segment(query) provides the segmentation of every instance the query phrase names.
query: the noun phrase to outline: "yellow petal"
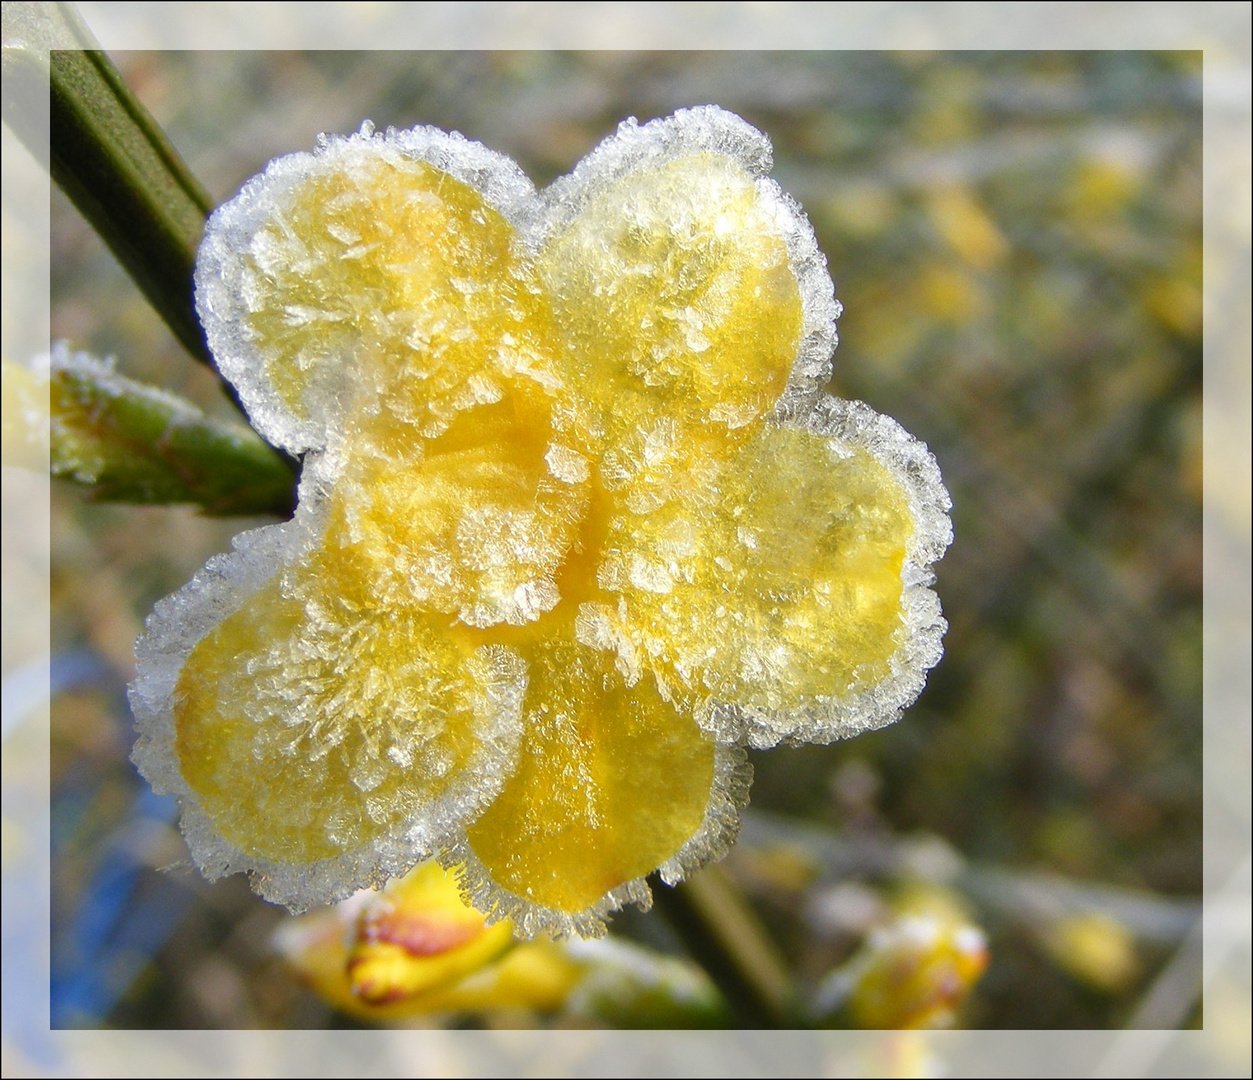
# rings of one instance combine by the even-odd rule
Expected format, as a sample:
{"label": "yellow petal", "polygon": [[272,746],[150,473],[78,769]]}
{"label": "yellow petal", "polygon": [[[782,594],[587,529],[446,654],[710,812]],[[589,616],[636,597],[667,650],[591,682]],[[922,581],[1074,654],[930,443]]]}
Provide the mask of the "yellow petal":
{"label": "yellow petal", "polygon": [[435,992],[423,999],[429,1009],[441,1011],[475,1011],[520,1009],[551,1013],[563,1007],[585,975],[588,965],[575,959],[557,942],[538,940],[517,945],[494,964],[474,974],[446,990]]}
{"label": "yellow petal", "polygon": [[670,860],[702,829],[715,781],[715,748],[692,719],[681,715],[660,697],[651,679],[628,687],[613,666],[613,657],[579,645],[567,625],[564,633],[522,649],[530,671],[517,769],[495,801],[468,832],[471,853],[509,898],[487,891],[475,894],[474,905],[486,911],[493,902],[500,913],[514,917],[525,934],[544,927],[594,929],[596,915],[581,923],[567,918],[597,906],[618,889],[620,900],[648,895],[637,880]]}
{"label": "yellow petal", "polygon": [[554,431],[547,402],[513,389],[500,401],[463,412],[442,434],[432,439],[405,438],[403,431],[369,442],[359,441],[337,480],[326,545],[356,564],[377,605],[416,604],[428,610],[450,613],[471,627],[532,622],[559,600],[556,577],[573,540],[586,499],[586,455]]}
{"label": "yellow petal", "polygon": [[1126,925],[1109,915],[1097,912],[1073,912],[1061,916],[1040,927],[1040,936],[1045,947],[1062,968],[1088,985],[1109,993],[1122,992],[1140,972],[1141,964],[1137,955],[1134,935]]}
{"label": "yellow petal", "polygon": [[887,722],[919,691],[924,670],[938,659],[938,638],[943,626],[930,591],[928,565],[949,541],[944,494],[931,456],[894,424],[860,406],[828,400],[809,428],[766,425],[728,466],[704,456],[688,464],[676,453],[675,472],[709,477],[702,483],[676,487],[668,501],[653,509],[631,512],[632,489],[625,491],[626,508],[612,520],[599,582],[618,599],[584,605],[579,624],[583,641],[616,651],[623,670],[650,669],[666,693],[692,707],[705,703],[705,722],[730,738],[744,722],[755,746],[795,737],[826,740]]}
{"label": "yellow petal", "polygon": [[503,367],[544,368],[545,360],[531,334],[531,289],[513,224],[477,190],[392,142],[358,136],[332,141],[315,155],[294,155],[279,162],[213,217],[199,267],[200,304],[215,355],[241,392],[254,420],[281,436],[299,434],[293,449],[324,445],[326,431],[373,419],[380,408],[430,434],[443,429],[455,413],[486,393],[482,383]]}
{"label": "yellow petal", "polygon": [[642,425],[663,414],[686,429],[723,437],[753,424],[773,409],[791,376],[802,335],[802,297],[789,253],[782,199],[730,156],[704,152],[636,168],[597,188],[578,216],[550,239],[538,258],[541,275],[552,297],[563,336],[565,365],[572,385],[603,418],[608,451],[625,455],[620,467],[645,464],[619,448]]}
{"label": "yellow petal", "polygon": [[[281,878],[296,894],[261,886],[291,905],[329,899],[403,870],[432,851],[454,820],[490,799],[507,768],[516,735],[522,673],[516,662],[498,649],[474,649],[448,633],[446,623],[408,608],[382,612],[362,602],[363,589],[341,562],[318,556],[270,581],[197,643],[181,670],[172,696],[178,766],[200,813],[255,869]],[[299,884],[301,869],[317,865],[334,880]],[[202,865],[217,861],[200,851]]]}
{"label": "yellow petal", "polygon": [[[356,560],[378,603],[417,603],[475,626],[531,621],[557,602],[554,572],[571,543],[589,469],[587,442],[568,421],[569,397],[557,369],[551,311],[512,221],[473,186],[405,151],[407,144],[360,137],[331,142],[318,154],[288,158],[219,213],[201,259],[202,308],[211,342],[225,373],[235,381],[258,429],[292,450],[326,449],[320,484],[334,489],[329,542]],[[506,180],[502,159],[487,155]]]}

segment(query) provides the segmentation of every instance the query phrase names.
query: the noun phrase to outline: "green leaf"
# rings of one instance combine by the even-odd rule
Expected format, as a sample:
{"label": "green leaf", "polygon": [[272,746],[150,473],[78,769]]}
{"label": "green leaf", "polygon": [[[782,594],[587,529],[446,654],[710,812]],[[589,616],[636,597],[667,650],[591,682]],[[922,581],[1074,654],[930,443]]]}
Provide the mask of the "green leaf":
{"label": "green leaf", "polygon": [[285,458],[245,426],[211,419],[188,401],[168,392],[119,376],[111,365],[81,353],[71,355],[63,345],[54,352],[50,376],[50,418],[51,472],[88,488],[93,499],[146,504],[194,503],[211,515],[290,514],[295,502],[294,479]]}

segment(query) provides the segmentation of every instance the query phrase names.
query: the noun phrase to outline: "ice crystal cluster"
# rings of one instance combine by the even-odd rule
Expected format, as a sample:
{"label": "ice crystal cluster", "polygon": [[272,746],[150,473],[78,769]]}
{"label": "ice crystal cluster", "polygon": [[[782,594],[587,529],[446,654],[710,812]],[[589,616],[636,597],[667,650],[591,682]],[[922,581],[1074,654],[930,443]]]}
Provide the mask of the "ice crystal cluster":
{"label": "ice crystal cluster", "polygon": [[305,459],[294,520],[245,534],[153,612],[140,643],[132,699],[140,733],[134,760],[157,789],[178,794],[191,853],[209,878],[245,869],[261,895],[300,910],[399,875],[430,854],[461,868],[468,896],[489,916],[514,918],[521,932],[600,932],[604,915],[629,900],[647,904],[649,872],[671,883],[728,849],[751,780],[744,747],[831,740],[888,724],[919,694],[944,632],[929,568],[949,543],[948,499],[932,455],[888,417],[825,395],[839,306],[809,222],[772,179],[769,140],[732,113],[706,106],[642,125],[630,119],[565,177],[539,193],[512,161],[460,136],[429,128],[324,138],[314,152],[279,158],[211,217],[197,266],[197,303],[214,356],[264,437]]}

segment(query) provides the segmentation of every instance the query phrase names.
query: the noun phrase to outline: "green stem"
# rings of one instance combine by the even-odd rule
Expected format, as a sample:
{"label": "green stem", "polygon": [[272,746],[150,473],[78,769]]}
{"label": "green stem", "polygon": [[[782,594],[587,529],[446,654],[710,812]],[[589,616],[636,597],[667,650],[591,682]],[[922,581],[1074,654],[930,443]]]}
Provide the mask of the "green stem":
{"label": "green stem", "polygon": [[82,22],[72,4],[5,3],[5,119],[109,247],[180,342],[200,361],[212,363],[193,305],[193,271],[196,253],[212,201]]}
{"label": "green stem", "polygon": [[796,1028],[793,988],[785,966],[761,924],[731,880],[718,866],[711,866],[673,888],[655,878],[651,881],[655,902],[691,954],[719,988],[741,1027],[748,1028]]}
{"label": "green stem", "polygon": [[166,391],[121,377],[109,366],[82,354],[73,356],[54,352],[49,390],[51,473],[86,487],[94,499],[145,504],[193,503],[210,515],[271,514],[290,516],[296,502],[293,478],[284,458],[249,428],[208,418],[190,403]]}
{"label": "green stem", "polygon": [[119,260],[183,346],[200,361],[212,363],[192,302],[195,256],[212,203],[149,114],[127,88],[106,54],[98,50],[53,50],[50,55],[50,171],[57,182]]}

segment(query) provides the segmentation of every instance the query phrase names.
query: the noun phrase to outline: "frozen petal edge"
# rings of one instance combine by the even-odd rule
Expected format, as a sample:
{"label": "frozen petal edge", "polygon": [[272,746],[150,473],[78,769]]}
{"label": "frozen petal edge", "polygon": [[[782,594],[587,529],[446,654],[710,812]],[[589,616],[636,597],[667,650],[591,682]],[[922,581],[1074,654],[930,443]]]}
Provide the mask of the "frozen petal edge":
{"label": "frozen petal edge", "polygon": [[[652,905],[652,893],[644,875],[621,884],[594,904],[578,912],[568,912],[529,901],[497,884],[464,835],[437,856],[444,867],[459,872],[461,891],[468,904],[483,913],[489,925],[504,919],[513,920],[516,936],[528,939],[543,935],[559,938],[575,935],[586,938],[603,936],[607,931],[605,919],[630,902],[647,911]],[[753,770],[743,747],[719,744],[715,746],[714,767],[709,799],[701,823],[694,834],[656,870],[664,882],[672,886],[708,863],[724,857],[734,843],[740,828],[740,813],[748,803]]]}
{"label": "frozen petal edge", "polygon": [[535,221],[534,247],[541,247],[546,239],[571,225],[600,190],[642,168],[654,168],[684,157],[705,153],[717,154],[734,160],[752,176],[759,196],[775,217],[802,300],[802,324],[798,350],[786,387],[774,411],[774,418],[812,406],[832,374],[832,355],[839,341],[835,326],[843,308],[834,296],[834,286],[812,226],[802,209],[769,175],[773,162],[769,138],[737,115],[714,105],[684,109],[641,125],[633,117],[622,122],[615,133],[601,142],[569,172],[538,194],[544,210]]}
{"label": "frozen petal edge", "polygon": [[513,160],[459,134],[425,126],[377,134],[367,122],[358,133],[346,136],[320,136],[316,150],[278,157],[210,216],[197,258],[195,274],[195,305],[220,374],[236,388],[255,429],[272,443],[296,454],[325,446],[338,418],[325,415],[302,420],[294,416],[265,376],[263,358],[258,354],[244,320],[243,254],[249,251],[252,239],[292,188],[330,166],[338,167],[355,159],[392,156],[425,162],[472,187],[513,225],[521,239],[533,231],[539,204],[532,183]]}
{"label": "frozen petal edge", "polygon": [[866,404],[827,395],[808,409],[784,413],[782,422],[868,452],[900,482],[907,492],[914,527],[902,569],[902,626],[898,633],[899,645],[889,660],[890,672],[886,678],[850,696],[816,696],[795,710],[778,710],[742,706],[732,702],[708,701],[696,711],[699,724],[720,742],[744,743],[757,750],[781,744],[827,743],[884,727],[896,721],[924,690],[928,671],[937,664],[943,654],[942,639],[948,624],[942,616],[938,597],[930,587],[935,581],[932,565],[941,558],[954,537],[948,512],[952,504],[933,453],[892,418],[876,412]]}
{"label": "frozen petal edge", "polygon": [[408,820],[398,824],[381,837],[334,857],[303,864],[289,864],[250,856],[221,835],[182,774],[177,754],[173,699],[179,676],[196,645],[275,577],[307,554],[322,536],[325,514],[320,490],[325,481],[321,455],[313,454],[306,462],[297,515],[292,521],[244,532],[233,539],[231,552],[212,557],[187,585],[156,603],[135,646],[137,675],[127,689],[138,737],[130,758],[156,793],[176,795],[181,807],[181,828],[195,864],[209,881],[238,872],[247,872],[254,890],[265,899],[285,905],[294,913],[345,898],[363,887],[377,888],[435,853],[459,830],[481,813],[499,793],[513,766],[522,729],[522,704],[526,683],[525,665],[517,656],[500,646],[484,646],[475,652],[476,661],[493,672],[486,693],[490,707],[474,729],[478,746],[458,782]]}

